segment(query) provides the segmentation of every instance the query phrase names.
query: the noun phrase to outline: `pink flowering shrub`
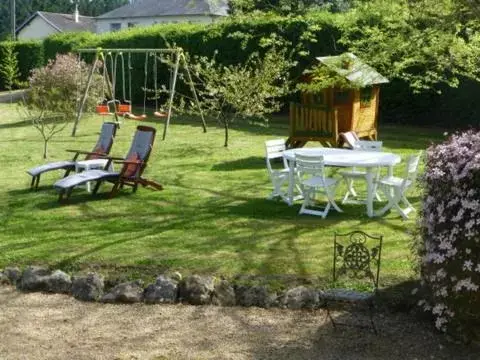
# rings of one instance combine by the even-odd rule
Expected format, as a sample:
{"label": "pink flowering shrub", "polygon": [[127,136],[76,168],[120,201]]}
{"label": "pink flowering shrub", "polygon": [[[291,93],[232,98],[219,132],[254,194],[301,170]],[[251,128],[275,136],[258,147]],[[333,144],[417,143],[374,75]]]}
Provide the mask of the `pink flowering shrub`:
{"label": "pink flowering shrub", "polygon": [[[45,111],[61,113],[67,115],[75,113],[81,97],[86,87],[88,75],[90,71],[91,66],[82,61],[79,62],[76,56],[71,54],[61,55],[59,53],[54,61],[51,59],[45,67],[39,68],[33,70],[29,79],[30,89],[28,101],[28,105]],[[102,100],[102,77],[97,74],[93,79],[86,105],[85,111],[93,110],[96,104]]]}
{"label": "pink flowering shrub", "polygon": [[419,303],[427,311],[431,311],[435,319],[435,326],[442,331],[462,332],[467,335],[472,323],[479,321],[480,311],[480,132],[470,131],[454,135],[442,144],[431,146],[427,152],[424,180],[425,191],[421,229],[422,244],[420,253],[422,280],[429,294],[428,298]]}

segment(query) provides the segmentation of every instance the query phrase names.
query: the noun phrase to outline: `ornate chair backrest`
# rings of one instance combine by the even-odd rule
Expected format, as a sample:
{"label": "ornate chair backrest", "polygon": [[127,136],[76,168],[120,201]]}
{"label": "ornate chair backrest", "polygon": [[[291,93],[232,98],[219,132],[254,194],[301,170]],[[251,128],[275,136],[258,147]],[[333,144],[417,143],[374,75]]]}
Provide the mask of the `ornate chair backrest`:
{"label": "ornate chair backrest", "polygon": [[375,151],[379,152],[382,151],[383,143],[382,141],[375,141],[359,140],[355,142],[353,150],[366,151]]}
{"label": "ornate chair backrest", "polygon": [[320,177],[325,181],[324,162],[324,156],[316,156],[297,154],[295,157],[297,171],[300,178],[309,177]]}
{"label": "ornate chair backrest", "polygon": [[359,141],[359,138],[357,134],[353,131],[348,131],[350,132],[344,132],[339,134],[341,141],[349,147],[349,148],[354,149],[355,147],[356,142]]}
{"label": "ornate chair backrest", "polygon": [[334,238],[334,250],[333,279],[335,283],[339,277],[344,276],[357,279],[369,279],[375,292],[378,287],[381,259],[381,253],[383,240],[383,236],[375,236],[369,235],[361,231],[354,231],[346,234],[341,234],[335,233]]}
{"label": "ornate chair backrest", "polygon": [[418,170],[418,166],[422,155],[422,151],[421,151],[417,154],[408,156],[406,162],[406,167],[404,179],[402,184],[402,188],[406,188],[409,181],[411,183],[409,184],[414,184],[417,176]]}
{"label": "ornate chair backrest", "polygon": [[277,139],[273,140],[269,140],[265,142],[266,158],[266,167],[270,175],[274,170],[271,163],[271,160],[281,158],[283,158],[283,162],[284,168],[288,168],[287,160],[283,157],[283,153],[286,149],[286,145],[284,139]]}

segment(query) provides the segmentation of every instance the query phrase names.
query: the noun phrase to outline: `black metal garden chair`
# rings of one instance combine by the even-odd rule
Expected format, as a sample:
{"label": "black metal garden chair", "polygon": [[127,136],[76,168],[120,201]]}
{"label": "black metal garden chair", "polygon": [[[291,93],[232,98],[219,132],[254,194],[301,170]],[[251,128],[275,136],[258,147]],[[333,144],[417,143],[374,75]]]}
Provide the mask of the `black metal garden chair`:
{"label": "black metal garden chair", "polygon": [[[354,280],[357,286],[361,285],[367,290],[363,291],[351,290],[343,288],[334,288],[324,291],[321,297],[325,302],[328,317],[335,328],[340,325],[354,326],[364,328],[372,328],[376,335],[377,331],[373,318],[378,287],[381,259],[381,253],[383,240],[383,236],[373,236],[361,231],[355,231],[345,234],[334,233],[334,242],[333,279],[335,287],[342,278]],[[355,305],[353,304],[367,305],[370,321],[370,326],[366,326],[359,324],[341,323],[333,319],[330,313],[330,305],[335,303]]]}

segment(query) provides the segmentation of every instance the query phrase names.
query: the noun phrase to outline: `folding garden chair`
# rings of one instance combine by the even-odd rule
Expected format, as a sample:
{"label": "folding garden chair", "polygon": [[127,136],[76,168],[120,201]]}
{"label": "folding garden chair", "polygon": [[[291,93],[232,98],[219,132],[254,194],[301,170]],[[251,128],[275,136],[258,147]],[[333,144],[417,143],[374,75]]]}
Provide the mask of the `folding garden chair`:
{"label": "folding garden chair", "polygon": [[[105,157],[108,161],[103,170],[88,170],[81,173],[68,176],[56,182],[53,186],[60,192],[59,201],[69,198],[74,187],[78,186],[90,181],[97,181],[96,185],[93,191],[93,195],[97,193],[100,186],[103,182],[110,182],[114,184],[110,194],[112,198],[117,192],[126,185],[132,187],[135,193],[139,184],[143,186],[150,186],[157,190],[162,190],[163,186],[153,181],[141,177],[146,167],[154,143],[156,132],[155,128],[144,126],[137,126],[137,128],[130,149],[125,158],[111,157]],[[122,164],[122,168],[119,172],[107,171],[110,166],[111,162]]]}
{"label": "folding garden chair", "polygon": [[[418,170],[418,166],[422,153],[422,151],[416,155],[410,155],[407,159],[406,164],[405,177],[401,178],[392,176],[385,177],[378,181],[378,185],[387,198],[388,202],[378,213],[378,215],[383,215],[389,210],[393,208],[398,211],[404,220],[408,218],[408,214],[415,210],[413,206],[406,197],[406,192],[415,182]],[[400,203],[402,203],[406,206],[404,208],[400,207]]]}
{"label": "folding garden chair", "polygon": [[40,178],[41,175],[46,172],[56,170],[66,170],[64,177],[67,177],[71,171],[75,169],[76,162],[80,154],[86,155],[85,160],[92,160],[109,154],[116,134],[117,125],[112,122],[104,122],[102,126],[99,138],[92,151],[90,152],[75,150],[66,150],[75,154],[71,161],[59,161],[41,165],[27,171],[28,174],[32,176],[31,187],[32,188],[38,189]]}
{"label": "folding garden chair", "polygon": [[343,132],[339,134],[339,146],[348,145],[346,146],[352,149],[355,147],[356,142],[360,140],[357,134],[353,131],[348,131],[350,132]]}
{"label": "folding garden chair", "polygon": [[[325,219],[332,205],[337,212],[343,212],[334,201],[335,191],[338,184],[338,180],[334,178],[325,177],[324,166],[324,160],[323,156],[310,156],[298,154],[296,156],[296,164],[301,187],[304,197],[304,201],[298,214],[308,214],[320,216]],[[319,210],[315,203],[316,194],[320,189],[326,194],[327,200],[327,204],[324,208]]]}
{"label": "folding garden chair", "polygon": [[[285,191],[282,190],[282,186],[288,182],[289,176],[289,167],[287,161],[283,156],[283,153],[286,149],[286,145],[284,139],[278,139],[274,140],[269,140],[265,142],[266,158],[266,162],[267,170],[273,186],[273,190],[268,199],[273,199],[279,197],[285,200]],[[279,169],[275,169],[272,165],[272,161],[282,158],[282,163],[283,167]]]}
{"label": "folding garden chair", "polygon": [[[349,200],[350,196],[357,198],[358,196],[354,188],[354,181],[357,180],[366,178],[366,171],[360,170],[355,169],[357,168],[353,168],[348,171],[344,171],[340,173],[344,180],[347,186],[347,190],[342,201],[342,204],[349,203],[365,203],[365,200]],[[371,141],[357,140],[353,146],[353,150],[364,151],[381,151],[383,145],[382,141]],[[377,200],[381,201],[381,199],[375,188],[375,195]],[[377,179],[379,175],[378,168],[377,171]]]}
{"label": "folding garden chair", "polygon": [[[335,287],[341,279],[352,279],[368,291],[359,291],[340,288],[333,288],[325,291],[320,294],[321,299],[325,302],[327,315],[335,329],[339,325],[353,326],[363,328],[371,328],[377,335],[377,330],[373,318],[373,314],[375,306],[375,301],[377,294],[381,260],[381,253],[383,241],[383,236],[375,236],[369,235],[361,231],[355,231],[345,234],[341,234],[335,233],[334,238],[333,279]],[[352,323],[335,321],[330,314],[330,308],[332,304],[351,305],[366,305],[368,308],[370,326]]]}

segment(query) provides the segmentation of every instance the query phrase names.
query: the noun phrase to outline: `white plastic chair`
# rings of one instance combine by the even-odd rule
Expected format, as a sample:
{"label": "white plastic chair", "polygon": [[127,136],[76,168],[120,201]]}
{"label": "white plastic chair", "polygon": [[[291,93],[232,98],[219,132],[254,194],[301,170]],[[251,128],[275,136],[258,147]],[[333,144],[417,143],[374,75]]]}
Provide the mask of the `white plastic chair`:
{"label": "white plastic chair", "polygon": [[[289,174],[289,167],[286,159],[283,157],[283,153],[286,149],[285,141],[282,139],[277,139],[275,140],[269,140],[265,142],[266,156],[266,162],[267,170],[273,186],[273,190],[271,194],[267,199],[272,199],[276,197],[280,197],[284,200],[286,200],[286,195],[282,188],[283,185],[288,182]],[[274,169],[272,165],[271,161],[282,157],[283,161],[283,168],[278,169]]]}
{"label": "white plastic chair", "polygon": [[[365,200],[349,200],[350,196],[357,198],[358,196],[353,186],[355,180],[362,179],[366,179],[366,171],[360,170],[355,169],[357,168],[352,168],[352,170],[346,171],[340,173],[342,176],[347,186],[347,191],[342,201],[342,204],[349,203],[365,203]],[[381,141],[371,141],[359,140],[354,143],[353,150],[360,151],[378,151],[378,152],[382,150],[383,142]],[[377,200],[381,201],[381,198],[377,192],[376,185],[374,190]],[[379,173],[377,169],[377,178],[378,180]]]}
{"label": "white plastic chair", "polygon": [[[378,183],[379,187],[387,198],[388,202],[378,213],[378,215],[382,215],[392,208],[396,209],[400,214],[404,220],[408,218],[408,214],[415,210],[413,206],[406,197],[406,192],[415,182],[418,170],[418,166],[422,153],[421,151],[418,155],[411,155],[407,158],[406,165],[405,177],[401,178],[392,176],[388,176],[381,179]],[[404,203],[405,208],[400,207],[400,203]]]}
{"label": "white plastic chair", "polygon": [[[301,187],[303,191],[304,199],[302,206],[298,214],[307,214],[320,216],[325,219],[332,205],[336,211],[343,212],[337,205],[334,200],[335,192],[338,183],[337,179],[333,178],[325,177],[324,166],[324,160],[323,156],[309,156],[297,154],[296,157],[296,164]],[[327,198],[327,204],[323,210],[319,210],[315,205],[315,200],[316,194],[319,190],[323,190]]]}
{"label": "white plastic chair", "polygon": [[349,148],[353,149],[355,146],[356,142],[360,140],[357,134],[353,131],[347,131],[349,132],[344,132],[339,134],[340,137],[344,145],[345,143]]}

